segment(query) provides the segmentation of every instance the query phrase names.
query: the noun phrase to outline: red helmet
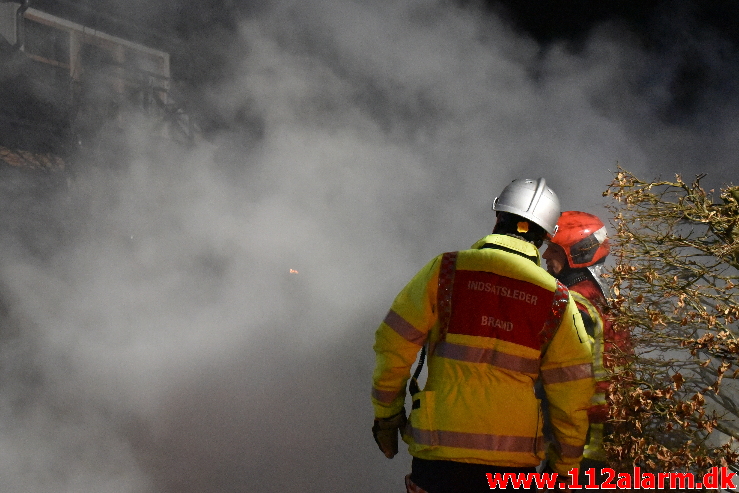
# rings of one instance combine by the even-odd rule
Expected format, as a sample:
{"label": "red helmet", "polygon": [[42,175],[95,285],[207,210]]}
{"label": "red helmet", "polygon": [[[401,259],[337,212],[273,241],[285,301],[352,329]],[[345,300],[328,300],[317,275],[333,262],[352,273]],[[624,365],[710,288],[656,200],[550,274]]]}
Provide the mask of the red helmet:
{"label": "red helmet", "polygon": [[610,247],[605,225],[597,216],[583,212],[575,211],[564,211],[557,222],[557,227],[554,234],[549,237],[549,241],[563,248],[571,268],[581,268],[590,266],[605,258],[610,253]]}

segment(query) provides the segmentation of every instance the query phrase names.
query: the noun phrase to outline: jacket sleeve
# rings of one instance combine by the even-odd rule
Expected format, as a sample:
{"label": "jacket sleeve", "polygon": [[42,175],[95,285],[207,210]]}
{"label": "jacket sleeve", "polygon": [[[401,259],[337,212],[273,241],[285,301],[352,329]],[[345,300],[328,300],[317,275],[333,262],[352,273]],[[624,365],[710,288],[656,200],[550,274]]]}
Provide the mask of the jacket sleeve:
{"label": "jacket sleeve", "polygon": [[388,313],[376,332],[374,348],[376,355],[376,363],[373,376],[372,399],[375,417],[382,418],[392,416],[404,407],[406,383],[410,376],[410,369],[414,362],[418,352],[426,340],[429,332],[437,320],[436,307],[436,297],[440,259],[436,257],[420,270],[398,295],[395,299]]}
{"label": "jacket sleeve", "polygon": [[604,368],[604,336],[605,324],[604,319],[600,311],[588,297],[575,291],[571,291],[573,297],[584,322],[586,330],[591,338],[591,346],[593,354],[593,370],[595,381],[595,393],[588,411],[589,420],[590,424],[597,423],[604,423],[608,417],[608,407],[606,401],[606,395],[610,382],[609,377]]}
{"label": "jacket sleeve", "polygon": [[549,402],[550,418],[556,442],[550,449],[549,454],[550,463],[555,472],[565,476],[571,468],[578,467],[581,460],[588,427],[587,411],[594,392],[591,345],[579,312],[571,296],[559,327],[542,357],[541,374],[547,398]]}

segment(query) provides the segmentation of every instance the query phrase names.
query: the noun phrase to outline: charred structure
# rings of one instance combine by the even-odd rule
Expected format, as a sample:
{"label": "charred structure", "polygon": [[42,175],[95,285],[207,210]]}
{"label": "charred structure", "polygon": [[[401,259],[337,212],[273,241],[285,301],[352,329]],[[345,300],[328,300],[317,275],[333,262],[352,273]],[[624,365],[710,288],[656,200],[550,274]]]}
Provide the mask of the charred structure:
{"label": "charred structure", "polygon": [[[46,199],[67,193],[69,180],[82,164],[107,167],[124,166],[127,158],[126,128],[134,122],[147,122],[149,135],[188,146],[194,142],[196,131],[190,117],[173,96],[173,83],[170,76],[170,56],[168,52],[150,47],[126,37],[125,28],[113,35],[80,23],[85,19],[74,16],[70,6],[52,14],[36,8],[27,0],[20,2],[0,0],[0,180],[5,210],[18,212],[3,215],[2,229],[11,238],[30,236],[17,233],[29,228],[36,211],[43,222]],[[59,224],[57,217],[51,224]]]}
{"label": "charred structure", "polygon": [[194,137],[194,129],[188,116],[172,97],[169,54],[119,36],[114,36],[90,27],[31,7],[29,3],[3,2],[0,6],[0,111],[0,144],[7,148],[40,153],[52,153],[68,160],[79,150],[92,147],[100,132],[109,127],[121,127],[137,113],[158,121],[156,130],[162,137],[188,144]]}

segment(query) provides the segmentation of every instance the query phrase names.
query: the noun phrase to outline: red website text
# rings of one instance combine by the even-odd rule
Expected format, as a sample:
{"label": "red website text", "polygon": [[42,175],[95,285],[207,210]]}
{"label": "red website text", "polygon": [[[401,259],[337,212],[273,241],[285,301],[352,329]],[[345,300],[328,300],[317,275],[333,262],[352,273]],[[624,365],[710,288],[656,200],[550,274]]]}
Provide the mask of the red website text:
{"label": "red website text", "polygon": [[[591,468],[585,471],[588,480],[587,484],[579,484],[578,479],[579,470],[575,468],[569,471],[569,489],[573,490],[584,489],[659,489],[667,488],[678,489],[735,489],[739,483],[733,478],[737,475],[725,467],[712,467],[705,475],[696,477],[692,472],[649,473],[641,471],[639,467],[634,467],[633,472],[627,473],[616,473],[613,469],[605,468],[601,470],[604,480],[601,484],[596,484],[596,470]],[[554,489],[557,482],[558,473],[488,473],[487,478],[490,489],[504,489],[508,487],[528,489],[534,486],[539,489]]]}

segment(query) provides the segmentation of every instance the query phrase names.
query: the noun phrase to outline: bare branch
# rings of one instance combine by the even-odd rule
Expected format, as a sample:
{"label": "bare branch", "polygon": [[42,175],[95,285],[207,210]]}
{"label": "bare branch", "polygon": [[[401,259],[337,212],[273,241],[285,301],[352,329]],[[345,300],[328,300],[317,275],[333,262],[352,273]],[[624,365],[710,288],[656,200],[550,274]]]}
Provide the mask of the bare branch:
{"label": "bare branch", "polygon": [[721,191],[717,200],[700,186],[701,174],[689,185],[678,175],[674,181],[645,182],[619,167],[605,195],[614,199],[608,206],[613,217],[615,265],[608,274],[612,281],[612,318],[615,328],[628,332],[633,350],[630,354],[615,349],[609,356],[616,364],[609,368],[612,384],[609,392],[611,422],[615,430],[605,447],[613,466],[627,469],[635,464],[653,471],[688,470],[703,473],[711,466],[736,464],[739,459],[736,447],[727,437],[739,438],[739,409],[737,405],[737,385],[725,385],[739,377],[739,233],[739,187],[729,185]]}

